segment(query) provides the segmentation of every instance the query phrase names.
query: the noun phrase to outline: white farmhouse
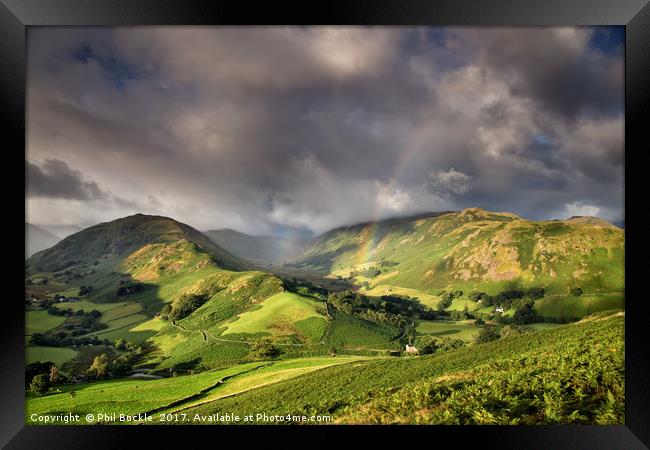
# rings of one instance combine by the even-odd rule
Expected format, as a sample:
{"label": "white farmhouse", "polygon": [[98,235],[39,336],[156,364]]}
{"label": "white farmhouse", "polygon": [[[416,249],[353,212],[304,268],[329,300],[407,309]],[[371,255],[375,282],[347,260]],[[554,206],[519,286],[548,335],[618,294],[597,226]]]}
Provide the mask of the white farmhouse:
{"label": "white farmhouse", "polygon": [[407,344],[406,347],[405,351],[410,354],[419,355],[419,351],[415,346],[411,346]]}

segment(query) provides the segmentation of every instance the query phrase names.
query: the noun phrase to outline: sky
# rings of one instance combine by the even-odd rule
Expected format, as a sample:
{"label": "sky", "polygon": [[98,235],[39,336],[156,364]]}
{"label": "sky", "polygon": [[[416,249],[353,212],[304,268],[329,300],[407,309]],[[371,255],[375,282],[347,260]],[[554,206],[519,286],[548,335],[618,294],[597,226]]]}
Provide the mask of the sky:
{"label": "sky", "polygon": [[26,220],[34,224],[87,226],[137,213],[165,215],[203,230],[229,228],[252,234],[317,234],[338,226],[389,217],[473,207],[512,212],[531,220],[558,219],[587,214],[616,222],[624,220],[624,32],[622,27],[536,28],[312,27],[143,27],[87,28],[31,27],[28,34]]}

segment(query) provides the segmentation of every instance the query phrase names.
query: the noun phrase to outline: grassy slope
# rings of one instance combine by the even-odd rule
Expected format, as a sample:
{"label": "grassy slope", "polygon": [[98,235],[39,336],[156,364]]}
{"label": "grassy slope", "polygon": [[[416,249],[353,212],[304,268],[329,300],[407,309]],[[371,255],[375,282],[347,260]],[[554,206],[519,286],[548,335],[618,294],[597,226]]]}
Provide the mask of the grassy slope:
{"label": "grassy slope", "polygon": [[[390,394],[413,383],[429,382],[441,376],[478,370],[477,377],[485,372],[479,367],[490,364],[502,371],[517,361],[534,362],[524,367],[534,370],[536,362],[550,361],[539,370],[544,384],[534,384],[535,389],[545,389],[572,398],[566,407],[572,407],[578,392],[571,392],[571,384],[553,385],[553,376],[559,371],[570,376],[577,370],[576,364],[584,366],[575,376],[578,381],[600,379],[601,383],[591,384],[593,392],[584,390],[599,406],[589,405],[595,411],[608,401],[606,390],[610,390],[617,408],[623,404],[623,317],[617,315],[601,320],[591,320],[550,330],[538,331],[489,343],[440,354],[415,358],[400,358],[364,361],[349,365],[329,368],[297,378],[189,409],[188,413],[208,414],[218,412],[246,414],[261,412],[269,414],[301,414],[331,414],[353,422],[366,421],[363,417],[350,417],[349,412],[358,410],[360,405],[367,404],[375,397],[390,398]],[[540,412],[541,404],[534,404],[540,423],[545,421],[545,412]],[[588,414],[582,411],[574,419],[565,421],[582,421],[580,414]],[[622,416],[617,413],[611,422],[622,421]],[[500,376],[507,380],[507,376],[501,372]],[[560,408],[555,401],[552,408]]]}
{"label": "grassy slope", "polygon": [[[67,411],[84,416],[89,413],[114,413],[135,414],[154,411],[167,412],[181,411],[187,407],[286,380],[333,365],[344,364],[361,360],[353,357],[320,357],[286,361],[268,362],[254,362],[237,365],[226,369],[204,372],[199,374],[152,380],[123,379],[102,381],[86,385],[67,385],[60,388],[61,393],[53,392],[40,398],[29,394],[27,398],[26,411],[27,422],[30,423],[29,416],[34,413],[41,414],[53,414],[59,411]],[[74,396],[69,395],[74,390]]]}
{"label": "grassy slope", "polygon": [[[325,305],[290,292],[284,292],[271,296],[262,302],[259,309],[249,310],[239,315],[232,321],[227,323],[227,328],[221,335],[248,333],[253,334],[270,332],[275,335],[302,334],[294,323],[313,318],[320,319],[323,323],[323,330],[326,317]],[[316,339],[321,337],[316,335]]]}
{"label": "grassy slope", "polygon": [[[219,248],[205,236],[187,226],[167,218],[137,215],[87,229],[64,240],[53,248],[36,255],[27,262],[29,278],[36,283],[45,278],[50,280],[47,285],[30,285],[33,294],[39,298],[52,297],[56,292],[76,296],[81,285],[92,285],[94,289],[79,302],[59,303],[57,307],[102,311],[101,321],[108,327],[91,334],[112,340],[122,337],[140,344],[149,340],[157,350],[151,362],[167,361],[165,367],[193,361],[207,367],[217,367],[237,361],[249,353],[246,345],[206,345],[200,331],[206,331],[219,335],[221,331],[218,324],[284,290],[280,279],[272,275],[255,271],[234,271],[229,269],[251,269],[248,264],[238,260]],[[207,295],[209,301],[191,316],[179,322],[179,326],[193,333],[173,341],[179,330],[153,317],[165,303],[173,302],[186,294]],[[39,311],[28,313],[42,315],[50,330],[64,320]],[[118,288],[138,282],[142,288],[123,297],[118,295]],[[306,331],[312,331],[318,328],[308,323]]]}
{"label": "grassy slope", "polygon": [[370,263],[376,263],[382,258],[399,264],[384,268],[385,273],[371,280],[371,287],[386,285],[414,289],[434,295],[443,289],[481,290],[492,294],[514,287],[544,286],[549,293],[566,294],[569,287],[580,286],[587,292],[622,292],[624,288],[624,231],[599,219],[573,219],[562,221],[532,222],[507,213],[492,213],[474,208],[460,212],[431,217],[399,219],[336,229],[317,238],[314,245],[305,255],[299,266],[345,276],[353,268],[361,270]]}

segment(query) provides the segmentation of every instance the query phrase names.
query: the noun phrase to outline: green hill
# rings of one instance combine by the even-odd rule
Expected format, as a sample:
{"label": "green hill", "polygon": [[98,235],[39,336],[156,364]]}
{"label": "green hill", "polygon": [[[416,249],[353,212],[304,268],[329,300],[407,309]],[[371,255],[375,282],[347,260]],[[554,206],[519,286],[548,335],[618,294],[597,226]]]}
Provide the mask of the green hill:
{"label": "green hill", "polygon": [[[52,248],[37,254],[27,260],[27,296],[36,299],[28,305],[27,335],[44,334],[42,339],[32,345],[77,348],[81,353],[66,368],[78,367],[100,349],[98,342],[112,342],[121,338],[137,343],[148,349],[144,364],[155,370],[178,368],[198,370],[226,366],[253,358],[251,347],[259,338],[268,337],[282,347],[283,358],[310,355],[325,355],[331,345],[352,347],[358,353],[393,349],[400,344],[392,341],[401,334],[397,328],[334,312],[330,315],[323,300],[286,291],[286,282],[274,275],[256,270],[248,263],[234,256],[191,227],[165,217],[137,215],[88,228],[65,239]],[[37,301],[55,302],[50,307],[62,315],[49,314]],[[91,310],[99,311],[96,319],[84,319]],[[79,339],[96,339],[100,341],[84,341],[81,345]]]}
{"label": "green hill", "polygon": [[328,415],[333,423],[511,424],[622,424],[624,419],[624,318],[621,313],[593,315],[580,322],[553,329],[534,331],[475,346],[419,357],[387,358],[306,358],[277,362],[255,362],[233,366],[227,369],[157,380],[112,380],[82,385],[63,386],[60,391],[42,397],[28,396],[26,405],[27,421],[31,413],[52,414],[59,410],[82,414],[114,411],[134,414],[153,411],[184,414],[188,421],[180,424],[204,423],[193,419],[217,414],[299,416]]}
{"label": "green hill", "polygon": [[417,358],[392,358],[366,361],[327,368],[290,380],[264,387],[182,411],[190,415],[222,413],[247,414],[262,412],[269,414],[329,414],[340,423],[505,424],[582,423],[619,424],[624,421],[624,319],[621,314],[595,317],[551,330],[536,331],[472,347]]}
{"label": "green hill", "polygon": [[581,287],[586,294],[622,293],[624,289],[624,230],[600,219],[579,217],[564,220],[530,221],[509,213],[495,213],[476,208],[471,208],[459,212],[434,214],[366,223],[332,230],[315,239],[312,246],[295,265],[300,268],[318,270],[334,277],[351,278],[358,285],[365,285],[369,290],[378,286],[409,288],[428,294],[436,294],[443,290],[482,291],[493,295],[507,289],[542,287],[550,294],[568,294],[571,287]]}
{"label": "green hill", "polygon": [[138,214],[96,225],[69,236],[53,247],[38,253],[27,261],[28,272],[55,272],[72,267],[90,265],[116,259],[124,259],[132,253],[146,245],[165,245],[183,240],[194,244],[202,251],[210,253],[215,263],[225,269],[240,270],[251,269],[250,265],[240,260],[221,248],[194,228],[166,217]]}

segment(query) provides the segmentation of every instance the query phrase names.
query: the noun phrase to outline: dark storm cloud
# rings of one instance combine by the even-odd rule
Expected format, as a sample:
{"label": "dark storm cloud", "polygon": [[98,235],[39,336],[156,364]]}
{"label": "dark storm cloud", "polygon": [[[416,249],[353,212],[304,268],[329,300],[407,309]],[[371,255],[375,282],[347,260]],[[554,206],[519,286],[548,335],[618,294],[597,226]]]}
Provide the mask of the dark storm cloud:
{"label": "dark storm cloud", "polygon": [[40,167],[31,162],[27,162],[27,192],[29,196],[38,197],[70,199],[75,200],[105,200],[109,197],[105,192],[101,190],[95,182],[84,181],[81,172],[72,170],[65,162],[53,159],[48,159]]}
{"label": "dark storm cloud", "polygon": [[[280,28],[162,27],[158,28],[44,29],[30,31],[28,99],[28,159],[45,163],[30,166],[28,213],[35,216],[53,213],[86,223],[138,212],[169,215],[203,229],[229,227],[252,233],[322,231],[337,225],[400,214],[476,206],[515,212],[531,218],[546,218],[578,211],[596,211],[613,219],[622,217],[622,58],[615,35],[587,28],[463,29],[310,27]],[[46,167],[47,160],[58,160],[58,167]],[[62,201],[39,200],[35,193]],[[74,198],[83,206],[62,202]],[[112,208],[96,206],[102,200]]]}
{"label": "dark storm cloud", "polygon": [[85,180],[81,172],[70,168],[65,162],[55,159],[47,159],[42,164],[38,165],[30,161],[27,162],[27,192],[28,197],[52,199],[75,200],[91,202],[111,202],[121,207],[136,208],[137,203],[115,196],[108,192],[101,189],[96,182]]}

